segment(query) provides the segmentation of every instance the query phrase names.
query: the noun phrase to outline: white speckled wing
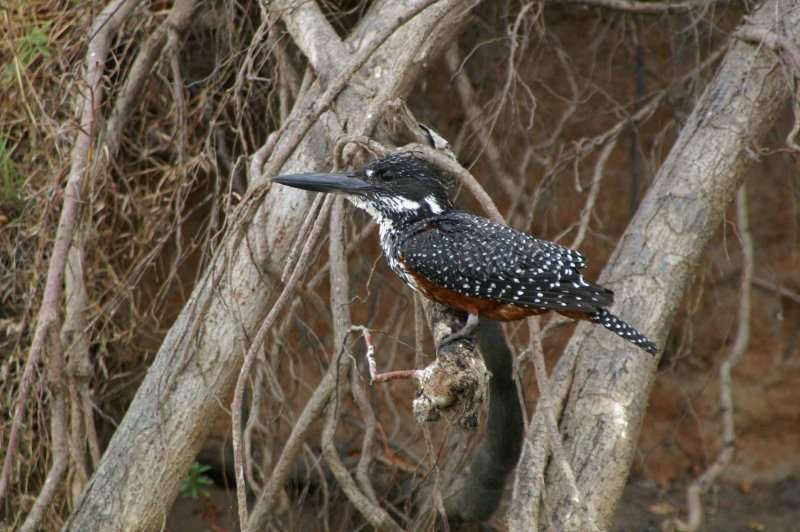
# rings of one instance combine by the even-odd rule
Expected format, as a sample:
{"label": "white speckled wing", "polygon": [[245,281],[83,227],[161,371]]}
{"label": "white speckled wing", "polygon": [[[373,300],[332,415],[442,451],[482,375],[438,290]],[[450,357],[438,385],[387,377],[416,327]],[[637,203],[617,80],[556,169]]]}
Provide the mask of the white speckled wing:
{"label": "white speckled wing", "polygon": [[414,225],[400,239],[400,252],[408,268],[421,275],[437,285],[446,287],[463,294],[511,303],[526,307],[592,313],[614,302],[611,291],[584,280],[578,270],[586,265],[585,258],[577,252],[554,243],[541,240],[494,222],[463,211],[454,211],[445,215],[425,220]]}

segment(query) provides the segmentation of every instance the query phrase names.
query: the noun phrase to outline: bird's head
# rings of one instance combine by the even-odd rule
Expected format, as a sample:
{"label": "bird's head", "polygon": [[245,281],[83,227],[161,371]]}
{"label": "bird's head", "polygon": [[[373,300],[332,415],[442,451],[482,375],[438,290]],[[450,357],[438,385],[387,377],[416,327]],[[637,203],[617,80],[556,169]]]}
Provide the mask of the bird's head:
{"label": "bird's head", "polygon": [[312,191],[342,193],[356,206],[368,212],[380,221],[413,223],[442,213],[453,208],[453,204],[448,198],[445,185],[453,178],[425,159],[405,154],[393,154],[375,160],[355,172],[347,173],[318,173],[290,175],[273,177],[273,181],[285,185]]}

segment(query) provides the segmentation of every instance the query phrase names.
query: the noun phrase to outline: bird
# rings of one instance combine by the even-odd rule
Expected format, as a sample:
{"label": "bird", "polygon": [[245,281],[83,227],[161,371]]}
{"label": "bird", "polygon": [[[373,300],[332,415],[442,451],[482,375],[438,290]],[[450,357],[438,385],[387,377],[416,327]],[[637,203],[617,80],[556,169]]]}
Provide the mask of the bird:
{"label": "bird", "polygon": [[354,205],[370,214],[378,224],[380,245],[391,270],[416,292],[449,308],[469,314],[467,322],[462,329],[444,338],[436,347],[470,335],[478,325],[480,316],[503,322],[512,321],[553,311],[570,318],[598,323],[652,355],[659,353],[656,344],[608,310],[614,300],[613,291],[584,279],[580,271],[588,262],[579,252],[553,242],[537,238],[504,225],[456,207],[447,194],[447,185],[453,182],[453,176],[426,159],[410,153],[394,153],[376,159],[354,172],[297,174],[272,177],[272,182],[309,191],[342,194]]}

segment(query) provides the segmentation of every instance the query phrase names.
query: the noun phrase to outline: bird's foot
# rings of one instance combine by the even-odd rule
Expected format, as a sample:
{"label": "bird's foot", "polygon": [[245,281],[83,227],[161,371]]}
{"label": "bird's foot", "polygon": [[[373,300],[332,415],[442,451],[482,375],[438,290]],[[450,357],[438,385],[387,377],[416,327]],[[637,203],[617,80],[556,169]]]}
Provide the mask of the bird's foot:
{"label": "bird's foot", "polygon": [[470,336],[476,329],[479,323],[478,314],[469,314],[467,321],[464,327],[444,337],[435,347],[435,353],[438,354],[443,347],[455,341],[464,339]]}

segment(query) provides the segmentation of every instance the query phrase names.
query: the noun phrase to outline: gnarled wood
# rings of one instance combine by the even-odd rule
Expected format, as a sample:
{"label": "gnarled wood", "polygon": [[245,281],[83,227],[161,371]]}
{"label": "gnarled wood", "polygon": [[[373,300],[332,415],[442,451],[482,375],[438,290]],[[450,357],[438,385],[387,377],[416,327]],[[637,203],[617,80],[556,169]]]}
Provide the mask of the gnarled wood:
{"label": "gnarled wood", "polygon": [[[790,93],[787,73],[776,54],[764,47],[736,41],[727,54],[716,76],[706,89],[659,172],[654,183],[604,271],[601,279],[620,296],[615,307],[623,316],[639,316],[634,325],[662,340],[702,255],[754,157],[753,147],[758,145],[775,122]],[[598,529],[607,530],[625,484],[647,404],[647,399],[658,362],[590,327],[579,327],[563,360],[570,361],[578,349],[586,355],[579,357],[561,424],[564,442],[581,496],[581,503]],[[557,530],[586,530],[559,470],[549,465],[545,482],[549,510]],[[800,43],[800,10],[797,2],[768,1],[750,18],[751,23],[766,28],[785,28],[793,42]],[[512,529],[535,529],[539,498],[535,491],[519,489],[515,495],[510,516]],[[531,468],[540,449],[526,445],[520,467]],[[548,522],[547,516],[538,516],[539,525]]]}

